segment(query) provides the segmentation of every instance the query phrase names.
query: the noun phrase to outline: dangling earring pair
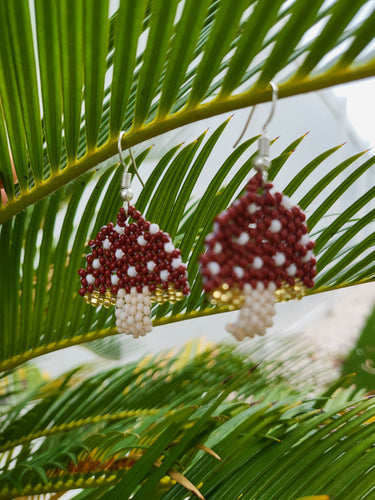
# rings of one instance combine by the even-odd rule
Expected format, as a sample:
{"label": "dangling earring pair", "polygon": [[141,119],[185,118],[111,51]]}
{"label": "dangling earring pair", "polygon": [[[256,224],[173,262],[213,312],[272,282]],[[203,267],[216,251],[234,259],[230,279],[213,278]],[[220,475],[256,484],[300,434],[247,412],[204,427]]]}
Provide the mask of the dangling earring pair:
{"label": "dangling earring pair", "polygon": [[[102,227],[95,239],[88,241],[92,251],[86,257],[86,269],[82,268],[78,272],[81,278],[81,288],[78,292],[86,301],[94,306],[115,307],[116,325],[119,332],[129,334],[136,338],[152,331],[151,310],[152,303],[175,302],[184,298],[189,294],[186,265],[182,262],[180,249],[176,249],[169,234],[161,230],[157,224],[148,222],[134,206],[130,205],[133,195],[131,188],[131,175],[128,171],[129,167],[123,162],[121,146],[122,132],[119,137],[118,146],[120,161],[124,168],[121,185],[121,196],[123,204],[118,213],[116,224],[110,223]],[[129,152],[133,165],[142,185],[134,159],[131,150]]]}
{"label": "dangling earring pair", "polygon": [[[278,93],[277,86],[271,81],[272,93],[272,107],[270,115],[263,127],[262,135],[259,140],[259,150],[253,165],[256,171],[255,176],[248,182],[244,195],[236,200],[233,205],[216,217],[213,230],[206,238],[206,251],[200,260],[204,291],[208,293],[212,304],[222,306],[227,306],[231,309],[241,308],[238,320],[234,323],[227,325],[227,329],[239,340],[257,335],[264,335],[267,328],[273,325],[272,317],[275,313],[275,300],[285,300],[302,297],[308,289],[314,286],[313,278],[316,274],[316,262],[313,252],[314,242],[309,239],[305,216],[300,207],[293,205],[289,197],[279,192],[270,192],[274,185],[267,181],[267,172],[271,164],[269,156],[270,141],[265,135],[267,127],[273,115]],[[254,107],[244,130],[244,133],[254,110]]]}
{"label": "dangling earring pair", "polygon": [[[271,164],[269,156],[270,141],[265,135],[267,127],[273,115],[278,91],[276,85],[272,82],[272,108],[259,141],[259,152],[253,164],[257,174],[248,182],[244,195],[235,201],[233,205],[216,217],[212,233],[206,237],[206,251],[200,259],[204,291],[208,294],[213,305],[226,306],[230,309],[241,308],[238,322],[227,325],[227,329],[239,340],[257,335],[263,335],[272,324],[272,318],[275,313],[275,300],[285,300],[302,297],[308,288],[313,287],[316,271],[313,251],[314,243],[309,238],[304,214],[299,206],[294,206],[288,197],[278,192],[271,192],[273,185],[267,181],[267,172]],[[147,221],[130,203],[133,195],[130,186],[131,177],[121,155],[121,132],[118,143],[120,160],[124,170],[121,186],[121,195],[124,205],[118,213],[116,225],[110,223],[101,229],[94,240],[90,240],[91,253],[86,257],[87,267],[79,270],[82,287],[79,292],[89,304],[107,307],[115,304],[116,324],[118,330],[137,337],[144,335],[153,328],[150,316],[152,303],[175,302],[184,298],[189,294],[186,266],[182,261],[180,250],[175,248],[169,235],[161,230],[158,225]],[[132,154],[129,150],[136,174],[138,173]]]}

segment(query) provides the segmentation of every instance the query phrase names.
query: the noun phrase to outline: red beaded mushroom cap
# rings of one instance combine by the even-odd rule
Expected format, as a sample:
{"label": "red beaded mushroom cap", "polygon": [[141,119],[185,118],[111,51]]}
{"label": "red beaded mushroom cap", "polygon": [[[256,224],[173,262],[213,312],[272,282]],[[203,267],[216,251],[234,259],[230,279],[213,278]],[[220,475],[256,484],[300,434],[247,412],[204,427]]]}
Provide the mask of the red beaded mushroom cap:
{"label": "red beaded mushroom cap", "polygon": [[213,231],[206,239],[206,253],[200,258],[204,290],[217,296],[213,303],[231,303],[231,298],[220,301],[221,290],[223,297],[228,290],[237,290],[237,300],[246,284],[250,285],[254,290],[261,281],[266,289],[270,285],[279,290],[281,300],[302,296],[305,289],[313,287],[314,283],[313,279],[316,274],[316,261],[313,254],[314,242],[309,239],[305,222],[305,216],[300,208],[292,204],[288,197],[278,192],[271,193],[272,183],[263,184],[262,177],[259,172],[248,183],[245,194],[241,197],[228,209],[216,217]]}
{"label": "red beaded mushroom cap", "polygon": [[180,250],[174,247],[170,235],[160,230],[158,225],[148,222],[133,206],[129,206],[128,215],[132,220],[127,222],[127,216],[123,207],[118,213],[116,227],[112,222],[102,227],[95,239],[88,241],[92,252],[86,256],[86,269],[82,268],[77,272],[81,278],[81,288],[78,293],[83,296],[87,302],[96,306],[102,304],[107,307],[116,304],[116,299],[119,289],[124,289],[128,294],[134,286],[140,294],[144,286],[148,286],[152,300],[161,303],[167,301],[174,302],[189,294],[189,285],[187,279],[186,265],[182,262]]}

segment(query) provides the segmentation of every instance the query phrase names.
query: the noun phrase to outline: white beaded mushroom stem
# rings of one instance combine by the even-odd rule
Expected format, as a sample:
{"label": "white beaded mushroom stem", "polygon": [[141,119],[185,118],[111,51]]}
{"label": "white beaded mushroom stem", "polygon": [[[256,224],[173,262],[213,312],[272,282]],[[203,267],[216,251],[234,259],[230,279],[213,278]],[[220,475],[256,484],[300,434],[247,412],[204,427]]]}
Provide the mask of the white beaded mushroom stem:
{"label": "white beaded mushroom stem", "polygon": [[273,282],[265,289],[262,283],[258,283],[257,289],[253,289],[249,284],[245,285],[244,290],[245,299],[238,318],[237,322],[228,324],[226,326],[227,331],[231,333],[240,341],[247,337],[253,338],[256,334],[262,336],[266,333],[266,329],[274,324],[272,318],[275,313],[275,296],[274,292],[275,288]]}
{"label": "white beaded mushroom stem", "polygon": [[125,289],[120,289],[118,292],[115,311],[116,321],[116,325],[119,333],[125,333],[137,338],[144,335],[152,330],[151,311],[151,301],[150,292],[148,286],[144,286],[141,293],[138,293],[135,287],[131,288],[130,294],[126,294]]}

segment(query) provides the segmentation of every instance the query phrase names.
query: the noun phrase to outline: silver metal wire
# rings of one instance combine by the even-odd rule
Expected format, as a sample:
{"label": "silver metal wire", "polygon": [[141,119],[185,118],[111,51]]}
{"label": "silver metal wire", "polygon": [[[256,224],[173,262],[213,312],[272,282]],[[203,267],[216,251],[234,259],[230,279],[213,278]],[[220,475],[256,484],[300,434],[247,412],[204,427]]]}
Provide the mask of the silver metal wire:
{"label": "silver metal wire", "polygon": [[[124,167],[124,174],[127,174],[129,169],[129,165],[126,165],[122,157],[122,151],[121,142],[122,138],[125,133],[124,131],[121,131],[119,135],[118,144],[118,152],[120,160],[121,165]],[[129,152],[132,164],[133,164],[135,172],[142,186],[145,187],[145,186],[139,174],[133,154],[130,148],[129,147]],[[125,187],[129,187],[131,186],[127,186]]]}
{"label": "silver metal wire", "polygon": [[[277,84],[270,80],[269,84],[272,89],[272,104],[270,113],[262,128],[262,135],[266,134],[267,128],[273,117],[276,105],[276,102],[278,98],[278,88]],[[233,148],[236,148],[242,139],[247,129],[255,111],[256,107],[255,105],[251,110],[243,129],[239,137],[233,146]]]}

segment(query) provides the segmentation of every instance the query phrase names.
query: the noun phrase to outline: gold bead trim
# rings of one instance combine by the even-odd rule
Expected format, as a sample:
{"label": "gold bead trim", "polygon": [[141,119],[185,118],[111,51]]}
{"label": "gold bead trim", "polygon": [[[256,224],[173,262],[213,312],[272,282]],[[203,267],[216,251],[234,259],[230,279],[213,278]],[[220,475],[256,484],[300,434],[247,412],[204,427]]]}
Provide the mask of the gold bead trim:
{"label": "gold bead trim", "polygon": [[284,282],[280,288],[275,291],[276,300],[279,302],[283,302],[294,299],[301,299],[306,293],[307,289],[301,280],[296,280],[295,284],[291,287],[289,284]]}
{"label": "gold bead trim", "polygon": [[230,288],[227,283],[223,283],[221,286],[213,291],[210,296],[210,301],[213,305],[222,306],[228,306],[229,310],[233,310],[242,306],[245,298],[244,291],[236,287]]}
{"label": "gold bead trim", "polygon": [[154,292],[151,292],[150,297],[152,301],[157,303],[162,304],[166,302],[169,302],[173,304],[181,300],[185,297],[182,290],[176,290],[173,284],[169,284],[168,289],[164,289],[159,285]]}
{"label": "gold bead trim", "polygon": [[98,290],[96,290],[91,293],[88,293],[84,295],[84,299],[86,303],[90,304],[95,307],[102,305],[106,308],[116,305],[116,296],[112,295],[110,291],[107,291],[103,297]]}
{"label": "gold bead trim", "polygon": [[[157,287],[155,291],[150,293],[150,297],[151,301],[160,304],[167,302],[169,302],[173,304],[181,300],[185,297],[182,290],[176,290],[173,284],[168,285],[168,289],[164,289],[160,286]],[[117,305],[116,304],[117,297],[109,291],[106,292],[104,296],[96,289],[93,293],[86,293],[83,297],[86,303],[90,304],[95,307],[102,305],[106,308]]]}
{"label": "gold bead trim", "polygon": [[[211,304],[219,306],[227,306],[230,311],[242,307],[245,297],[243,290],[236,287],[230,288],[227,283],[223,283],[220,287],[212,291],[210,295],[210,300]],[[294,299],[301,299],[306,293],[307,289],[300,280],[296,280],[295,284],[292,286],[285,282],[282,284],[281,288],[276,290],[275,292],[276,301],[283,302]]]}

